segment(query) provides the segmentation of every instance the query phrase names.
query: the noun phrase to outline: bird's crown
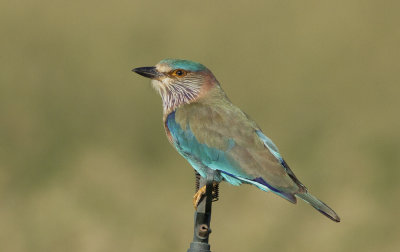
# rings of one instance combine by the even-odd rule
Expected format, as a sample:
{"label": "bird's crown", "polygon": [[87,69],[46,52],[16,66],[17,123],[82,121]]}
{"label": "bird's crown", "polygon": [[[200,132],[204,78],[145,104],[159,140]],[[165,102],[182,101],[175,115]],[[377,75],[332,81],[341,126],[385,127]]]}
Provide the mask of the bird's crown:
{"label": "bird's crown", "polygon": [[199,63],[192,61],[188,60],[176,59],[162,59],[157,65],[161,66],[163,65],[168,67],[172,70],[181,69],[186,71],[195,72],[206,70],[207,68],[203,65]]}

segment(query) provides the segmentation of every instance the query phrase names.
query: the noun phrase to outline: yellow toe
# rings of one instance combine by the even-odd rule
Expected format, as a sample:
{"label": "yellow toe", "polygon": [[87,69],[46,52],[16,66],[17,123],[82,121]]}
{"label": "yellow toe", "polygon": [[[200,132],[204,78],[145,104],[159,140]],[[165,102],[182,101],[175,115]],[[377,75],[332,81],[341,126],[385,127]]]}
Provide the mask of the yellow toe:
{"label": "yellow toe", "polygon": [[197,209],[197,207],[202,197],[206,192],[206,185],[205,185],[202,187],[194,194],[193,199],[193,204],[195,209]]}

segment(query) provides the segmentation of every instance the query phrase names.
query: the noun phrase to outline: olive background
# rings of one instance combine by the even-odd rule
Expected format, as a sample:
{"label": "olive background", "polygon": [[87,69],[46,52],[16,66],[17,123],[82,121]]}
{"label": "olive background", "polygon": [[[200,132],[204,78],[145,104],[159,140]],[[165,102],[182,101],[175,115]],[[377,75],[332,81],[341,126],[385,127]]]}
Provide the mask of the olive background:
{"label": "olive background", "polygon": [[182,58],[201,62],[213,71],[232,101],[250,115],[276,144],[296,175],[312,193],[330,205],[342,218],[342,223],[334,223],[303,202],[293,205],[275,195],[247,186],[235,187],[224,183],[220,189],[221,199],[213,205],[210,242],[213,251],[400,251],[400,185],[400,126],[399,111],[400,5],[398,1],[349,0],[327,1],[137,1],[113,1],[7,0],[0,4],[0,251],[86,251],[187,251],[193,234],[193,216],[194,172],[187,162],[171,147],[164,135],[160,97],[152,90],[149,80],[130,72],[133,67],[150,66],[165,58]]}

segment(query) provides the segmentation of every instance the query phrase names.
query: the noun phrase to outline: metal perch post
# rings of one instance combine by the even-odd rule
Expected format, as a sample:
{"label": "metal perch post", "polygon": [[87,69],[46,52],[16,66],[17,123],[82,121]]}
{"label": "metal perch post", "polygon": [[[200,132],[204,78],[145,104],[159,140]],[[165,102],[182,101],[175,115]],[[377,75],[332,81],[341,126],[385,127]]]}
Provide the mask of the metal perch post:
{"label": "metal perch post", "polygon": [[218,184],[214,184],[213,182],[215,171],[210,169],[209,169],[207,173],[207,178],[200,177],[200,175],[196,172],[196,190],[206,185],[206,191],[205,195],[201,199],[194,216],[194,234],[193,239],[187,252],[211,252],[209,243],[209,235],[211,232],[210,223],[211,219],[211,215],[212,201],[218,200]]}

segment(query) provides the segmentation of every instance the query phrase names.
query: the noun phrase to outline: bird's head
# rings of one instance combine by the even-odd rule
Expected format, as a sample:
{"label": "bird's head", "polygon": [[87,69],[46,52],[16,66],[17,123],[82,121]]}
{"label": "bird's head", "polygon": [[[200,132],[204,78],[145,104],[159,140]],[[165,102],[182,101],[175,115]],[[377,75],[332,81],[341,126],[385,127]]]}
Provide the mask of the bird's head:
{"label": "bird's head", "polygon": [[145,77],[150,78],[153,86],[160,94],[163,102],[164,110],[168,111],[175,108],[180,105],[190,103],[196,100],[208,92],[213,87],[219,85],[213,74],[206,67],[199,63],[187,60],[171,59],[164,59],[154,66],[150,67],[141,67],[131,70]]}

